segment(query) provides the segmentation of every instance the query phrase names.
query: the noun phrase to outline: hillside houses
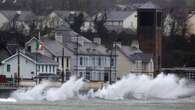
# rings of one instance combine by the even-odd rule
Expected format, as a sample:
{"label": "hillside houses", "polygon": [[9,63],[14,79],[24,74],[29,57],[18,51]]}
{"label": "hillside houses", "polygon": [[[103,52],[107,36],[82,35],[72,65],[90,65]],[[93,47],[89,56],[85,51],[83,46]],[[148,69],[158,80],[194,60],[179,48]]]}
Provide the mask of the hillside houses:
{"label": "hillside houses", "polygon": [[[99,21],[103,19],[104,18],[105,20],[105,24],[104,24],[107,29],[111,31],[115,31],[115,29],[121,29],[119,30],[123,29],[122,30],[128,29],[132,31],[136,32],[137,26],[137,12],[134,10],[130,11],[110,11],[106,12],[98,13],[94,16],[92,18],[88,18],[84,24],[82,28],[85,32],[88,29],[95,29],[93,28],[94,24],[94,20],[99,20]],[[113,28],[110,28],[111,27]]]}
{"label": "hillside houses", "polygon": [[[40,22],[43,27],[51,28],[51,32],[46,34],[42,36],[33,36],[30,40],[25,43],[25,46],[19,54],[15,51],[12,56],[7,58],[2,61],[2,65],[0,68],[0,72],[10,78],[14,76],[18,71],[17,66],[18,56],[20,56],[21,69],[20,70],[21,75],[20,77],[24,79],[31,79],[41,74],[53,74],[57,75],[61,77],[61,79],[69,80],[70,77],[74,75],[78,77],[78,78],[83,77],[87,81],[115,82],[117,79],[121,79],[125,75],[131,73],[141,74],[145,73],[152,76],[153,70],[153,56],[148,54],[142,53],[139,49],[139,45],[137,41],[133,42],[131,46],[129,45],[125,46],[121,45],[114,45],[107,49],[102,43],[101,38],[97,36],[90,40],[80,34],[75,32],[71,29],[70,24],[73,22],[74,16],[78,15],[81,12],[63,11],[57,10],[52,12],[47,16],[43,17],[40,21],[34,23]],[[137,24],[137,11],[111,11],[106,13],[106,19],[105,26],[109,31],[113,31],[121,32],[126,30],[136,34]],[[25,29],[30,30],[30,26],[34,21],[34,15],[29,12],[25,12],[21,11],[17,12],[10,11],[10,13],[13,13],[11,20],[4,21],[6,25],[12,27],[16,23],[18,27],[23,26]],[[89,21],[87,22],[92,23],[93,17],[87,17]],[[37,48],[37,44],[41,44],[42,48]],[[84,13],[84,17],[88,16]],[[5,27],[4,22],[2,27]]]}
{"label": "hillside houses", "polygon": [[30,28],[30,27],[36,20],[36,16],[33,12],[29,11],[21,11],[5,10],[1,10],[0,13],[0,29],[3,30],[9,30],[14,28],[21,32],[25,34],[29,34]]}
{"label": "hillside houses", "polygon": [[88,17],[87,13],[79,11],[73,11],[59,10],[55,10],[53,11],[43,19],[42,24],[43,24],[43,28],[44,27],[48,26],[46,27],[51,28],[53,29],[58,26],[61,25],[65,24],[69,24],[73,23],[74,17],[77,16],[82,13],[84,17],[84,18]]}

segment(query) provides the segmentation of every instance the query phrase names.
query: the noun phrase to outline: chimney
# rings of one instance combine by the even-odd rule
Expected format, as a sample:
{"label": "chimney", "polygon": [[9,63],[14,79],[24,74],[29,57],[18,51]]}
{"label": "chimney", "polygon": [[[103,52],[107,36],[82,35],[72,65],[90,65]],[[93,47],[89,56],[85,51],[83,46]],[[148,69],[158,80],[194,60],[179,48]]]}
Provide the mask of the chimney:
{"label": "chimney", "polygon": [[123,47],[122,46],[121,42],[117,42],[113,44],[113,47],[117,46],[119,48]]}
{"label": "chimney", "polygon": [[138,49],[139,49],[139,44],[138,40],[133,40],[131,44],[131,47]]}
{"label": "chimney", "polygon": [[99,37],[95,37],[94,39],[93,37],[93,42],[97,44],[101,45],[101,38]]}

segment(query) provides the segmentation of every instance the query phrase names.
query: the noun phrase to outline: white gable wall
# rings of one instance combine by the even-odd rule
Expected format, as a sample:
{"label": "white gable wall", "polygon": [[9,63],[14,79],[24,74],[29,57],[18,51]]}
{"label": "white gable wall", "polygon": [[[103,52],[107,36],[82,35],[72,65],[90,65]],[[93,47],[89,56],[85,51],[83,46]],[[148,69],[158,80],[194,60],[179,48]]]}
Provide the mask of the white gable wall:
{"label": "white gable wall", "polygon": [[[29,79],[33,77],[32,76],[31,72],[34,72],[35,74],[35,68],[36,68],[34,63],[31,61],[20,55],[20,76],[21,78],[25,78]],[[16,56],[12,58],[11,59],[4,63],[3,72],[3,74],[10,78],[11,76],[14,77],[14,73],[18,73],[18,57]],[[10,65],[10,72],[7,71],[7,65]]]}
{"label": "white gable wall", "polygon": [[123,21],[123,27],[125,28],[129,28],[133,30],[136,30],[137,28],[137,12],[135,12],[132,14]]}

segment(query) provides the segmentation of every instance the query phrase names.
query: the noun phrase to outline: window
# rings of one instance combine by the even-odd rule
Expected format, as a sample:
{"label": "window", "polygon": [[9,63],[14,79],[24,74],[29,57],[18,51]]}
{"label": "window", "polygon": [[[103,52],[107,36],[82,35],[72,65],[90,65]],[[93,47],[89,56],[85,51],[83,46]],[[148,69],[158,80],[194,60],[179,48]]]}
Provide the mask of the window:
{"label": "window", "polygon": [[51,68],[52,66],[50,64],[49,68],[49,72],[51,72]]}
{"label": "window", "polygon": [[11,70],[11,65],[9,64],[7,64],[7,72],[10,72]]}
{"label": "window", "polygon": [[31,52],[31,46],[28,46],[27,49],[28,52]]}
{"label": "window", "polygon": [[59,64],[59,58],[57,56],[57,61]]}
{"label": "window", "polygon": [[109,65],[114,66],[114,59],[112,57],[110,61],[111,64]]}
{"label": "window", "polygon": [[109,77],[107,71],[104,76],[104,81],[107,81],[105,82],[109,81]]}
{"label": "window", "polygon": [[44,65],[42,65],[42,72],[44,72]]}
{"label": "window", "polygon": [[40,72],[40,65],[37,66],[37,71]]}
{"label": "window", "polygon": [[98,57],[98,65],[101,66],[101,57]]}
{"label": "window", "polygon": [[89,80],[90,80],[90,72],[86,72],[86,79]]}
{"label": "window", "polygon": [[68,69],[69,65],[69,58],[67,58],[66,61],[66,66]]}
{"label": "window", "polygon": [[55,72],[55,66],[53,66],[53,72]]}
{"label": "window", "polygon": [[83,63],[83,59],[84,58],[80,57],[80,64],[82,67]]}
{"label": "window", "polygon": [[45,67],[46,67],[46,73],[48,69],[48,68],[47,64]]}

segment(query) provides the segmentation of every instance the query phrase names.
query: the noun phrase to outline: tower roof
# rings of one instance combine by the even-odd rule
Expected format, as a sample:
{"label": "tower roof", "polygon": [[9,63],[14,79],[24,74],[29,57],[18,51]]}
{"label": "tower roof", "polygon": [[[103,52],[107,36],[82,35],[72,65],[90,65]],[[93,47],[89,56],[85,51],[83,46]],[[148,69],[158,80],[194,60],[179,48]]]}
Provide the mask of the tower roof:
{"label": "tower roof", "polygon": [[148,1],[150,2],[147,2],[140,7],[139,9],[162,9],[159,5],[152,3],[154,2]]}

